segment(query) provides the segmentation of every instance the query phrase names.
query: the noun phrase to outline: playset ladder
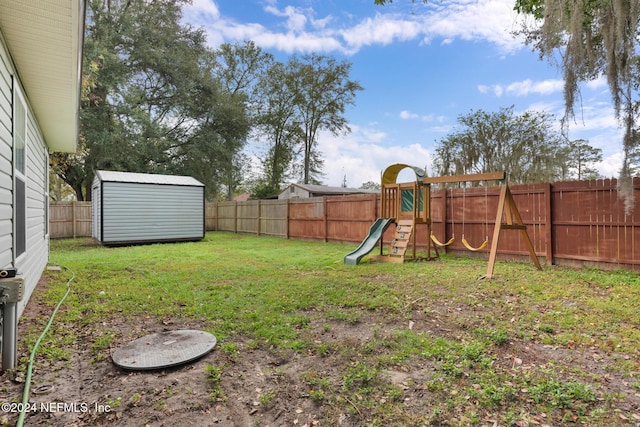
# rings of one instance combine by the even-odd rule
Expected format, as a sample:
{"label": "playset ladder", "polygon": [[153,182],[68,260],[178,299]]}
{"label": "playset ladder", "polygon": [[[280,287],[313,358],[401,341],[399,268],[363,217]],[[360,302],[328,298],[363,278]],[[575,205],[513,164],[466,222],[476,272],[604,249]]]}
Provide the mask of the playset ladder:
{"label": "playset ladder", "polygon": [[385,255],[375,256],[374,259],[385,262],[404,263],[406,256],[406,252],[411,246],[413,253],[412,255],[415,259],[415,235],[414,231],[415,225],[412,220],[400,220],[397,221],[393,239],[390,245],[389,252]]}

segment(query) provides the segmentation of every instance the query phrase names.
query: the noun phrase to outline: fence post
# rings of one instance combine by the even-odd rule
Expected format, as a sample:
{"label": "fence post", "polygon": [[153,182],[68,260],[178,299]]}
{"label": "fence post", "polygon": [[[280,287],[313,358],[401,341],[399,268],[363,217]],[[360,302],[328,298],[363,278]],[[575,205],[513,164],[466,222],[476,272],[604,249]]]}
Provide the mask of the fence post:
{"label": "fence post", "polygon": [[72,232],[74,240],[77,237],[76,220],[76,200],[72,201]]}
{"label": "fence post", "polygon": [[261,202],[259,199],[257,202],[257,226],[256,228],[258,237],[261,233]]}
{"label": "fence post", "polygon": [[[452,235],[447,233],[447,200],[448,200],[447,196],[447,192],[450,191],[445,185],[440,191],[444,193],[442,196],[442,202],[441,207],[443,227],[444,232],[442,237],[446,242],[447,237],[445,236]],[[432,220],[431,216],[432,210],[432,206],[430,206],[428,214],[429,216],[428,220],[430,223],[430,227],[432,227]],[[445,253],[448,252],[448,246],[443,247]],[[429,252],[432,244],[428,242]],[[431,236],[427,236],[427,239],[431,240]],[[453,218],[450,220],[453,221]],[[430,256],[430,253],[427,255]],[[436,252],[437,255],[437,249]]]}
{"label": "fence post", "polygon": [[327,196],[323,196],[323,200],[322,207],[323,205],[324,226],[324,242],[328,242],[328,211],[327,207],[328,203],[327,200]]}
{"label": "fence post", "polygon": [[373,193],[371,198],[372,208],[372,213],[373,217],[371,223],[371,224],[375,223],[378,217],[377,214],[377,193]]}
{"label": "fence post", "polygon": [[219,231],[219,215],[220,217],[219,210],[219,203],[220,202],[216,201],[214,207],[215,205],[215,231]]}
{"label": "fence post", "polygon": [[237,233],[238,231],[238,202],[236,201],[233,202],[234,210],[234,233]]}
{"label": "fence post", "polygon": [[289,230],[290,216],[290,199],[286,199],[286,223],[285,238],[288,239],[290,238]]}
{"label": "fence post", "polygon": [[544,187],[544,197],[546,208],[546,216],[545,220],[546,224],[545,236],[546,244],[546,262],[548,266],[553,265],[553,245],[554,247],[553,235],[552,228],[553,230],[552,201],[552,188],[550,183],[546,183]]}

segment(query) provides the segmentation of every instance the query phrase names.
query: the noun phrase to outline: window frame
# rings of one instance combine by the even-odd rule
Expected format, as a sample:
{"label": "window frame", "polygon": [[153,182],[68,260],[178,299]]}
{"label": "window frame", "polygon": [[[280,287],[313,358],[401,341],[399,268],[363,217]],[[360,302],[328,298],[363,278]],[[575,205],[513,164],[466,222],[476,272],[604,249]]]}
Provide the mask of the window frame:
{"label": "window frame", "polygon": [[[22,258],[27,252],[27,172],[28,166],[27,157],[27,131],[28,113],[26,101],[21,90],[14,80],[12,129],[13,135],[13,155],[14,195],[13,199],[14,220],[13,231],[14,255],[15,259]],[[24,119],[22,123],[18,123],[19,112],[21,112]],[[19,147],[20,142],[22,146]]]}

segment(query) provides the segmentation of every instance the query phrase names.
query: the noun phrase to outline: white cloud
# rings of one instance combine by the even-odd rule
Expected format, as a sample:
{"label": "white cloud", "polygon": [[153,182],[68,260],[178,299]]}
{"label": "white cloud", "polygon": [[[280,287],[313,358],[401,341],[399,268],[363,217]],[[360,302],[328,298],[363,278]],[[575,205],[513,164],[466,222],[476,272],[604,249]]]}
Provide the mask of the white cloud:
{"label": "white cloud", "polygon": [[507,94],[518,96],[526,96],[531,94],[544,95],[548,95],[554,93],[560,92],[564,89],[564,84],[563,80],[551,79],[535,82],[530,79],[523,80],[525,81],[511,83],[506,88]]}
{"label": "white cloud", "polygon": [[192,5],[184,8],[184,16],[187,21],[196,20],[204,21],[209,20],[215,20],[220,19],[220,12],[217,6],[213,1],[209,0],[193,0]]}
{"label": "white cloud", "polygon": [[345,40],[349,51],[355,52],[364,46],[374,45],[387,45],[395,41],[407,41],[415,38],[422,32],[421,24],[414,19],[403,17],[397,17],[390,15],[377,13],[373,18],[366,18],[358,24],[353,27],[345,29],[340,32],[341,37]]}
{"label": "white cloud", "polygon": [[562,92],[564,88],[564,84],[563,80],[553,79],[548,79],[540,81],[533,81],[530,79],[526,79],[518,82],[513,82],[505,86],[500,84],[488,85],[478,85],[477,88],[480,93],[485,94],[492,94],[497,97],[501,97],[504,94],[519,97],[527,96],[532,94],[539,95],[547,95]]}
{"label": "white cloud", "polygon": [[478,85],[477,87],[478,91],[482,94],[492,94],[497,97],[501,97],[504,91],[502,85],[496,84],[494,85]]}
{"label": "white cloud", "polygon": [[615,117],[614,109],[610,104],[596,103],[590,103],[575,108],[575,118],[569,126],[585,131],[600,131],[607,130],[612,131],[617,136],[617,141],[622,141],[622,133],[619,122]]}
{"label": "white cloud", "polygon": [[517,20],[511,0],[446,0],[430,2],[418,12],[401,14],[389,12],[393,8],[370,8],[377,13],[352,23],[353,16],[328,15],[317,18],[314,9],[289,6],[278,8],[276,1],[269,1],[264,8],[264,12],[284,20],[269,28],[257,23],[238,23],[222,15],[214,0],[194,0],[193,4],[184,8],[184,20],[191,24],[204,27],[207,34],[209,44],[215,47],[222,43],[251,39],[264,48],[274,48],[289,52],[339,52],[352,55],[365,46],[390,44],[399,41],[413,40],[427,42],[440,38],[445,45],[457,39],[473,41],[487,41],[496,45],[501,51],[510,52],[523,47],[522,40],[515,39],[511,33],[516,27]]}
{"label": "white cloud", "polygon": [[433,13],[427,15],[424,24],[426,34],[425,41],[429,41],[435,38],[472,40],[470,41],[485,40],[495,44],[502,50],[508,52],[516,50],[523,46],[523,42],[512,35],[512,31],[517,28],[517,16],[513,9],[513,2],[506,0],[446,0],[438,2],[431,2]]}
{"label": "white cloud", "polygon": [[323,181],[326,185],[340,186],[346,174],[347,185],[351,187],[358,187],[368,181],[379,182],[382,171],[391,164],[402,163],[422,167],[431,163],[431,155],[427,149],[420,144],[413,144],[401,147],[396,145],[392,146],[383,145],[378,137],[382,133],[374,129],[352,126],[352,133],[345,136],[336,137],[327,132],[322,132],[319,137],[318,149],[322,154],[325,161],[323,170],[325,174]]}
{"label": "white cloud", "polygon": [[485,85],[478,85],[477,87],[478,91],[482,94],[488,94],[491,90],[491,86]]}
{"label": "white cloud", "polygon": [[417,119],[419,118],[419,115],[415,113],[412,113],[406,110],[404,110],[400,112],[399,117],[404,120]]}
{"label": "white cloud", "polygon": [[387,137],[387,133],[378,130],[372,129],[364,129],[363,128],[362,133],[366,139],[367,140],[373,143],[381,142],[382,141]]}
{"label": "white cloud", "polygon": [[442,116],[437,116],[433,114],[420,115],[416,113],[411,112],[407,110],[404,110],[399,113],[399,118],[403,120],[419,120],[423,122],[427,122],[429,123],[433,122],[442,123],[446,121],[446,117]]}
{"label": "white cloud", "polygon": [[618,177],[620,172],[623,160],[623,153],[620,151],[604,158],[603,161],[595,165],[600,174],[606,178]]}
{"label": "white cloud", "polygon": [[303,52],[301,53],[320,52],[329,52],[342,49],[339,42],[331,37],[327,37],[306,33],[295,34],[291,33],[285,34],[281,33],[263,32],[250,38],[256,43],[264,48],[273,48],[288,53]]}
{"label": "white cloud", "polygon": [[601,75],[597,79],[586,82],[585,85],[590,89],[595,90],[599,90],[604,88],[608,89],[608,85],[606,77]]}
{"label": "white cloud", "polygon": [[304,11],[298,8],[291,6],[287,6],[282,11],[278,9],[274,6],[265,6],[265,11],[279,17],[286,17],[287,19],[286,28],[291,32],[296,32],[303,31],[307,23],[308,19]]}
{"label": "white cloud", "polygon": [[333,17],[331,16],[327,16],[327,17],[320,19],[312,19],[311,22],[312,25],[315,29],[322,30],[328,27],[329,24],[333,21]]}

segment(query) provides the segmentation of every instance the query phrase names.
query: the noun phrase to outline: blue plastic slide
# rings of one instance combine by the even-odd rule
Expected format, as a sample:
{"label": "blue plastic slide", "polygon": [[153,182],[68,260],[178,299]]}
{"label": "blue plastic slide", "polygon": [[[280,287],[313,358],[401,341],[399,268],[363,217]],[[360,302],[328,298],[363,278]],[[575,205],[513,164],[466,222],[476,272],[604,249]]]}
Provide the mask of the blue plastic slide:
{"label": "blue plastic slide", "polygon": [[357,265],[364,256],[371,252],[383,235],[388,226],[394,222],[396,218],[378,218],[375,223],[371,226],[368,234],[359,247],[344,257],[344,264],[349,265]]}

